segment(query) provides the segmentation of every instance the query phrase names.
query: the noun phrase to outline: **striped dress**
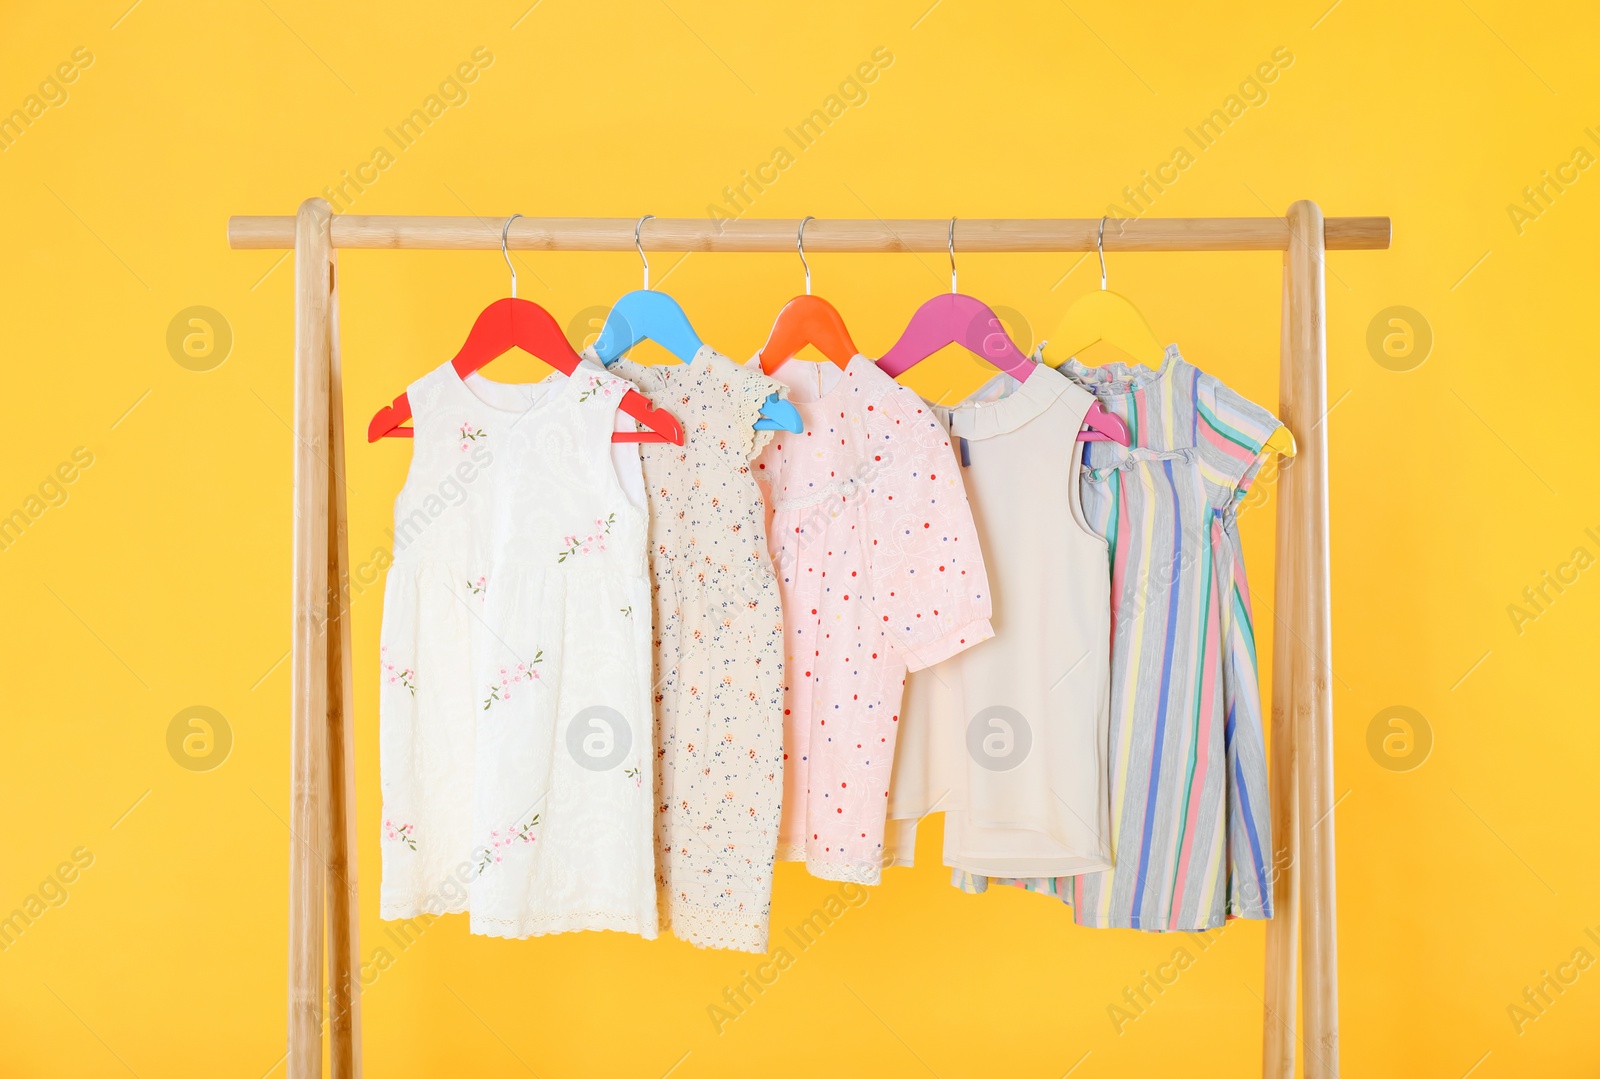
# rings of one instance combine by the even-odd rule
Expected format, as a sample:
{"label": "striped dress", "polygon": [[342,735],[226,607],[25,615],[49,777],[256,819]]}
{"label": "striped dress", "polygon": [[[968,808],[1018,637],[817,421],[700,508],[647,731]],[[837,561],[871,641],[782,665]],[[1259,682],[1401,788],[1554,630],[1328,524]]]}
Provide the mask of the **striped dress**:
{"label": "striped dress", "polygon": [[[1076,921],[1085,926],[1194,931],[1220,927],[1228,917],[1271,918],[1270,863],[1272,859],[1258,673],[1248,587],[1234,516],[1261,463],[1263,446],[1280,424],[1274,416],[1185,361],[1171,345],[1159,370],[1117,363],[1091,369],[1072,360],[1061,369],[1129,424],[1132,448],[1101,441],[1087,443],[1082,475],[1084,516],[1111,546],[1113,640],[1109,761],[1113,870],[1071,877],[1004,881],[1060,897],[1072,905]],[[957,871],[955,883],[969,891],[984,891],[986,879]]]}

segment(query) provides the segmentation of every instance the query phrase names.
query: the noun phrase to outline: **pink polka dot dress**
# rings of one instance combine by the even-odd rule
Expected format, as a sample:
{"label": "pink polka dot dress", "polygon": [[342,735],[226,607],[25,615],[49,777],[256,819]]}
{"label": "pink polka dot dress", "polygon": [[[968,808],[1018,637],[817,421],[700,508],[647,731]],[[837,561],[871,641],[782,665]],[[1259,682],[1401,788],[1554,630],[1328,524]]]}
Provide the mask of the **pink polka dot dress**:
{"label": "pink polka dot dress", "polygon": [[766,498],[769,542],[779,577],[785,624],[784,692],[785,778],[778,858],[804,861],[814,877],[871,884],[879,882],[883,861],[887,798],[906,673],[929,667],[992,636],[990,591],[975,526],[948,436],[927,404],[859,354],[844,368],[793,360],[776,372],[805,423],[803,434],[779,433],[757,459],[756,475]]}

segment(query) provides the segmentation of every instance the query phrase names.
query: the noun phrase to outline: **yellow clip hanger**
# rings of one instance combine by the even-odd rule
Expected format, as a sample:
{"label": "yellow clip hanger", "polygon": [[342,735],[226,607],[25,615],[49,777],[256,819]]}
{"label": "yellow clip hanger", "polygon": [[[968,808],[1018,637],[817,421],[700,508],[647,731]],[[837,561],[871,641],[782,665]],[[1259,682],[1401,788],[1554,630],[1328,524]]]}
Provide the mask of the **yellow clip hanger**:
{"label": "yellow clip hanger", "polygon": [[1108,290],[1103,238],[1107,218],[1103,217],[1097,233],[1097,250],[1101,272],[1100,289],[1078,299],[1068,310],[1054,333],[1048,339],[1042,354],[1042,361],[1055,368],[1094,345],[1103,343],[1114,347],[1137,363],[1156,368],[1163,362],[1165,351],[1143,315],[1132,302],[1120,294]]}

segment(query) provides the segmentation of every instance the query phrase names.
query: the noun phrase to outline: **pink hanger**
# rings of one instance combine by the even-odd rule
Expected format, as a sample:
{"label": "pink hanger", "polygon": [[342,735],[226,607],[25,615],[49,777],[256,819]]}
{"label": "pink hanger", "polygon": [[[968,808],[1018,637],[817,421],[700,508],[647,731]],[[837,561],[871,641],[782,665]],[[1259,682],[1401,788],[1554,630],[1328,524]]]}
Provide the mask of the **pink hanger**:
{"label": "pink hanger", "polygon": [[1097,398],[1091,405],[1084,419],[1076,440],[1080,442],[1105,441],[1113,441],[1125,447],[1131,446],[1131,435],[1126,424],[1120,417],[1106,411],[1102,403]]}
{"label": "pink hanger", "polygon": [[992,309],[980,300],[958,293],[953,244],[955,221],[952,217],[948,243],[951,266],[951,294],[934,297],[919,307],[895,344],[878,359],[877,365],[892,377],[897,377],[914,365],[950,344],[958,344],[1003,371],[1024,382],[1036,366],[1010,338]]}

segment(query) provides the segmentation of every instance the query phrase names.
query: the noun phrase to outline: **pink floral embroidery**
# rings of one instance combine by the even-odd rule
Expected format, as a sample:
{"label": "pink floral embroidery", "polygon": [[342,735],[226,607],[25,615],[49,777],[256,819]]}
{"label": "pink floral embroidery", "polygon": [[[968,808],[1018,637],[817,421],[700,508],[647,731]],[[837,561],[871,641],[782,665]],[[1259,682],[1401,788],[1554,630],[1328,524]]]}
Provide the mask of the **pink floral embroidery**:
{"label": "pink floral embroidery", "polygon": [[636,788],[642,787],[642,771],[638,768],[630,768],[625,771],[626,777],[634,779]]}
{"label": "pink floral embroidery", "polygon": [[486,590],[487,584],[486,577],[481,576],[474,580],[470,580],[466,582],[470,594],[477,595],[482,595]]}
{"label": "pink floral embroidery", "polygon": [[534,813],[528,823],[519,828],[512,827],[502,831],[497,829],[491,832],[491,844],[481,849],[477,871],[480,875],[492,864],[498,864],[503,861],[504,849],[515,842],[530,844],[536,842],[537,838],[533,831],[540,822],[540,814]]}
{"label": "pink floral embroidery", "polygon": [[494,702],[511,699],[511,687],[520,683],[540,680],[541,676],[535,665],[542,663],[542,649],[527,663],[519,663],[513,668],[500,668],[498,681],[491,684],[483,706],[484,710],[488,710]]}
{"label": "pink floral embroidery", "polygon": [[595,519],[596,531],[581,538],[571,534],[564,536],[561,541],[567,546],[558,553],[557,563],[564,563],[568,558],[606,550],[605,538],[610,532],[615,521],[616,514],[612,511],[605,519]]}
{"label": "pink floral embroidery", "polygon": [[598,397],[604,400],[608,400],[617,394],[619,388],[619,381],[614,378],[603,377],[598,375],[589,375],[587,381],[587,386],[580,392],[579,399],[580,403],[586,401],[593,397]]}
{"label": "pink floral embroidery", "polygon": [[460,450],[464,452],[470,448],[471,442],[486,438],[486,434],[482,429],[474,427],[469,421],[462,424],[458,430]]}
{"label": "pink floral embroidery", "polygon": [[414,836],[415,825],[407,823],[397,823],[385,818],[383,825],[385,838],[391,841],[399,841],[404,843],[410,850],[415,851],[417,846]]}
{"label": "pink floral embroidery", "polygon": [[408,690],[413,697],[416,692],[416,678],[414,670],[410,668],[399,668],[389,662],[384,657],[388,650],[386,645],[380,648],[380,664],[387,682],[400,685]]}

